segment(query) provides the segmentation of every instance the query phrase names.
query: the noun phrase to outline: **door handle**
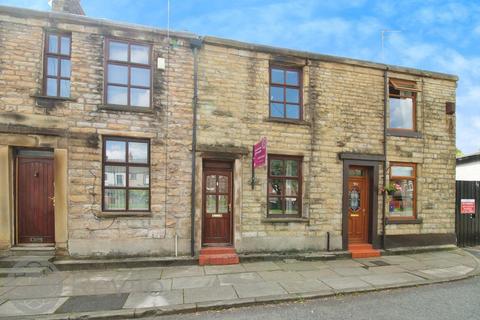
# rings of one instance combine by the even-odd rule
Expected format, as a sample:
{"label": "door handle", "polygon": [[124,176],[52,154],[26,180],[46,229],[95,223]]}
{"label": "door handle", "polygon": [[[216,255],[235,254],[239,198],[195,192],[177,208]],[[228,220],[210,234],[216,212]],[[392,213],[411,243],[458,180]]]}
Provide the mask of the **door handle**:
{"label": "door handle", "polygon": [[52,203],[55,208],[55,196],[49,197],[50,200],[52,200]]}

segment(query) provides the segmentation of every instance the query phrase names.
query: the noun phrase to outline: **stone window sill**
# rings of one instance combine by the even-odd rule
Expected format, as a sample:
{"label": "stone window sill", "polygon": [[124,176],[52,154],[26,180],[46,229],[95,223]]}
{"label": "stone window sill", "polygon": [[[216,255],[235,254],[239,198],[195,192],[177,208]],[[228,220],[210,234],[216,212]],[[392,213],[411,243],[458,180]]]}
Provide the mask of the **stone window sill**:
{"label": "stone window sill", "polygon": [[96,214],[96,217],[101,218],[108,218],[127,217],[151,217],[153,213],[149,212],[101,212]]}
{"label": "stone window sill", "polygon": [[310,122],[303,120],[284,119],[278,118],[265,118],[264,121],[266,122],[281,123],[290,124],[307,126],[311,126]]}
{"label": "stone window sill", "polygon": [[147,107],[133,107],[118,105],[102,105],[97,107],[99,110],[118,111],[130,112],[141,113],[153,113],[153,109],[151,107],[145,108]]}
{"label": "stone window sill", "polygon": [[70,101],[74,102],[78,100],[76,98],[68,97],[56,97],[52,96],[36,95],[31,95],[32,98],[45,100],[62,101]]}
{"label": "stone window sill", "polygon": [[389,225],[409,224],[421,224],[423,223],[423,219],[421,218],[413,218],[403,219],[387,218],[386,220],[386,224]]}
{"label": "stone window sill", "polygon": [[387,129],[386,135],[389,136],[401,137],[414,138],[419,138],[419,139],[423,138],[422,133],[421,133],[417,131],[403,130]]}
{"label": "stone window sill", "polygon": [[280,218],[271,217],[267,217],[269,218],[264,218],[260,221],[263,223],[288,223],[292,222],[301,223],[308,223],[310,219],[306,218],[297,218],[299,217],[293,218],[284,218],[278,217]]}

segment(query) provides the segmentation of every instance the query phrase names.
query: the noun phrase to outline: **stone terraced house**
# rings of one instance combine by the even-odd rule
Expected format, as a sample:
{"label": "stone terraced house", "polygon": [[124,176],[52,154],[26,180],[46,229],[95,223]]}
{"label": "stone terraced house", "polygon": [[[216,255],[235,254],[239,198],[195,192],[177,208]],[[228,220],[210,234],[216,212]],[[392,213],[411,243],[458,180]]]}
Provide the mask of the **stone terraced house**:
{"label": "stone terraced house", "polygon": [[[303,252],[353,250],[455,244],[455,96],[457,77],[452,75],[221,39],[85,17],[78,0],[55,0],[52,13],[0,6],[0,248],[15,250],[34,247],[55,248],[58,255],[85,256],[153,256],[198,255],[202,247],[232,247],[239,253]],[[261,141],[259,166],[252,170],[253,145]],[[265,164],[261,165],[261,152],[266,152]]]}

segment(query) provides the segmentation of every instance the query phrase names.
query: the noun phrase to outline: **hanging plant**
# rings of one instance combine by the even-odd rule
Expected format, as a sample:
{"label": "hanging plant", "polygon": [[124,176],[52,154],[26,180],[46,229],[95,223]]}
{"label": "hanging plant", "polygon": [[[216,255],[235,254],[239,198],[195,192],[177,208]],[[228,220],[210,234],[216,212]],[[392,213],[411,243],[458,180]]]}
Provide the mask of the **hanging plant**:
{"label": "hanging plant", "polygon": [[397,191],[399,190],[398,187],[398,185],[392,182],[390,184],[382,189],[382,192],[384,192],[391,196]]}

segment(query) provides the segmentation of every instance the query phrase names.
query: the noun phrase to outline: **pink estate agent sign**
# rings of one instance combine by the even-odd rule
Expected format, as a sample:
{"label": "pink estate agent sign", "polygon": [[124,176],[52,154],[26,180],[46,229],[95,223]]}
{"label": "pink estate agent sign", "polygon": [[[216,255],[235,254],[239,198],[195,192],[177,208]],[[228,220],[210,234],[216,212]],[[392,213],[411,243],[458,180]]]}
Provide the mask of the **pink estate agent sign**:
{"label": "pink estate agent sign", "polygon": [[253,153],[253,167],[256,168],[262,166],[266,164],[267,152],[267,141],[266,137],[263,137],[258,143],[254,144]]}
{"label": "pink estate agent sign", "polygon": [[476,212],[476,210],[475,199],[461,199],[461,214],[475,214]]}

